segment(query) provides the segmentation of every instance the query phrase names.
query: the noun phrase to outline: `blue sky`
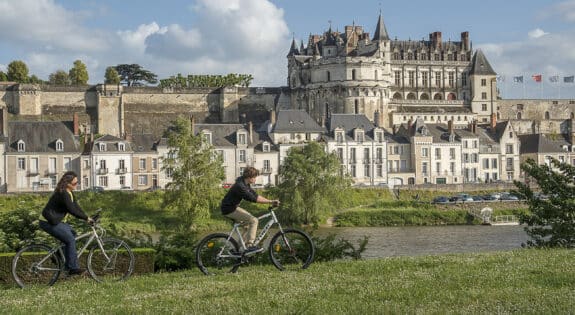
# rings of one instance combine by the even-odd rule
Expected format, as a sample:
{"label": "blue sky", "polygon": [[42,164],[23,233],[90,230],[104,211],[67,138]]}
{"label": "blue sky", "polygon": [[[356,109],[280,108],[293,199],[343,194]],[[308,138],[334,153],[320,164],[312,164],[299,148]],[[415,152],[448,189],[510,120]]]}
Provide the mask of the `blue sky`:
{"label": "blue sky", "polygon": [[[0,70],[4,70],[12,60],[23,60],[34,74],[44,79],[57,70],[68,70],[76,59],[82,60],[88,67],[91,84],[103,82],[105,67],[123,63],[137,63],[164,78],[176,74],[201,74],[250,73],[255,76],[253,86],[280,86],[286,84],[287,61],[286,57],[292,38],[306,42],[309,34],[321,34],[329,28],[330,22],[335,31],[354,23],[372,34],[380,9],[391,38],[420,40],[435,31],[441,31],[444,39],[459,40],[461,32],[469,30],[474,49],[482,49],[496,72],[506,79],[498,84],[504,98],[575,98],[575,84],[563,84],[563,77],[575,75],[575,0],[484,0],[475,4],[459,0],[366,1],[254,0],[168,0],[164,1],[70,0],[0,0]],[[542,83],[535,83],[530,77],[536,74],[543,74]],[[513,83],[513,76],[524,76],[524,85]],[[559,83],[551,83],[548,78],[557,75],[561,78]]]}

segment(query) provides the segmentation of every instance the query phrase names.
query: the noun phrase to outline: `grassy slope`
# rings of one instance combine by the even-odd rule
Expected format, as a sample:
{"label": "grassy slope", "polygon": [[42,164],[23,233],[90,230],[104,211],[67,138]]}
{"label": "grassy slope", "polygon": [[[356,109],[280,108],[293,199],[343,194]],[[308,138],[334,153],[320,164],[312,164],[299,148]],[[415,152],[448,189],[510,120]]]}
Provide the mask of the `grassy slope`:
{"label": "grassy slope", "polygon": [[519,250],[509,252],[392,258],[366,261],[340,261],[312,265],[308,270],[297,272],[279,272],[270,265],[242,267],[237,274],[209,277],[204,276],[197,270],[135,277],[124,283],[98,284],[86,279],[59,282],[52,288],[17,289],[11,288],[0,290],[0,313],[15,314],[47,313],[58,314],[76,314],[145,313],[152,314],[175,313],[218,314],[291,314],[295,313],[324,314],[371,314],[394,313],[457,314],[474,313],[567,314],[575,310],[575,268],[572,250]]}

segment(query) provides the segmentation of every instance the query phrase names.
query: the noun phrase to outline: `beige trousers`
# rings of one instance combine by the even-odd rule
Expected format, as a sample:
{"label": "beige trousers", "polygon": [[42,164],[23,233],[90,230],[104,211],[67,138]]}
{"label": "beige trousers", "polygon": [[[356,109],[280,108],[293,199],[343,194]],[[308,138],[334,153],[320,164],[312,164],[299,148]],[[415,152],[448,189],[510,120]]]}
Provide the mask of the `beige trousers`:
{"label": "beige trousers", "polygon": [[252,246],[256,238],[257,229],[258,225],[258,219],[245,210],[239,207],[237,207],[235,211],[229,214],[225,215],[227,217],[237,222],[244,222],[248,223],[247,231],[243,236],[246,242],[246,246]]}

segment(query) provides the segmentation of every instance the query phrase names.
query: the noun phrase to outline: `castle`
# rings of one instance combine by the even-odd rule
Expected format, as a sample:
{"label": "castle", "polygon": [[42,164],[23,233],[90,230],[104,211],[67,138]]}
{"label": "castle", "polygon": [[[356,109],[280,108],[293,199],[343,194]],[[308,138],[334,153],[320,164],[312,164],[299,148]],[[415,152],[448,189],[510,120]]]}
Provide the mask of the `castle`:
{"label": "castle", "polygon": [[[111,136],[116,142],[138,135],[148,134],[159,140],[176,116],[192,117],[207,133],[214,124],[234,125],[238,132],[256,133],[241,125],[272,130],[269,124],[276,112],[294,110],[306,111],[317,126],[307,130],[320,140],[317,130],[323,128],[328,138],[341,128],[330,124],[344,122],[351,131],[354,119],[335,115],[364,115],[368,121],[362,120],[361,133],[373,130],[386,130],[388,144],[397,144],[398,152],[404,152],[402,141],[394,136],[400,136],[402,128],[405,139],[430,137],[436,131],[440,139],[446,133],[447,144],[468,137],[470,143],[481,140],[479,129],[490,135],[484,136],[499,143],[503,135],[494,136],[496,130],[505,130],[517,135],[542,134],[565,135],[571,152],[574,138],[575,100],[563,99],[503,99],[499,96],[496,79],[497,74],[482,51],[473,51],[469,32],[462,32],[459,41],[444,40],[440,31],[430,32],[428,40],[392,40],[386,29],[383,16],[379,14],[372,35],[361,26],[346,26],[343,32],[333,31],[331,27],[322,34],[310,35],[306,45],[293,40],[287,54],[288,66],[287,87],[232,87],[187,89],[150,87],[126,87],[118,85],[70,86],[44,86],[0,82],[0,110],[3,136],[8,136],[8,122],[71,122],[75,135],[101,134]],[[454,164],[449,177],[419,178],[423,171],[421,161],[398,155],[396,164],[384,166],[376,165],[364,166],[365,173],[381,173],[379,184],[391,182],[386,172],[403,169],[393,180],[400,184],[434,182],[451,183],[491,179],[494,174],[482,175],[479,164],[466,169]],[[510,162],[515,172],[506,175],[509,180],[518,178],[518,156]],[[86,185],[94,185],[98,174],[93,173],[94,179],[86,178]],[[454,151],[458,155],[481,153],[467,153],[463,147]],[[512,143],[512,152],[519,155],[519,144]],[[267,138],[262,144],[282,146]],[[283,116],[304,119],[298,112]],[[375,184],[373,176],[363,175],[368,183]],[[19,148],[19,144],[7,143],[6,147]],[[393,146],[381,150],[393,154]],[[238,170],[231,170],[229,177],[237,176]],[[504,172],[498,170],[497,178],[503,178]],[[416,155],[412,146],[406,151]],[[63,135],[59,139],[68,148]],[[504,161],[510,157],[492,157]],[[389,162],[386,156],[377,160]],[[475,130],[466,135],[463,130]],[[268,183],[274,182],[271,174]],[[424,164],[427,171],[431,164]],[[304,132],[303,139],[310,136]],[[294,135],[285,134],[288,139]],[[280,147],[280,155],[285,154]]]}

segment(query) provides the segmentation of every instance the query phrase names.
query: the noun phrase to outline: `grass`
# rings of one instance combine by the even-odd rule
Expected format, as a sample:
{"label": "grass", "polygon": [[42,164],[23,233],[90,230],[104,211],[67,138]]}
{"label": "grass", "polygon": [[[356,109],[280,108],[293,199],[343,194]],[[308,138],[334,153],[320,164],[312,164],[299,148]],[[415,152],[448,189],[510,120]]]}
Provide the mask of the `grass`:
{"label": "grass", "polygon": [[9,288],[0,291],[0,314],[30,314],[34,313],[53,314],[181,314],[185,313],[204,314],[444,314],[510,313],[531,314],[571,314],[575,308],[575,266],[572,262],[574,251],[565,249],[543,250],[523,249],[509,252],[390,258],[377,260],[341,261],[314,264],[307,270],[295,272],[280,272],[270,265],[241,267],[238,273],[212,277],[203,276],[197,269],[187,271],[135,277],[123,283],[99,284],[87,279],[58,282],[54,287],[25,289]]}

